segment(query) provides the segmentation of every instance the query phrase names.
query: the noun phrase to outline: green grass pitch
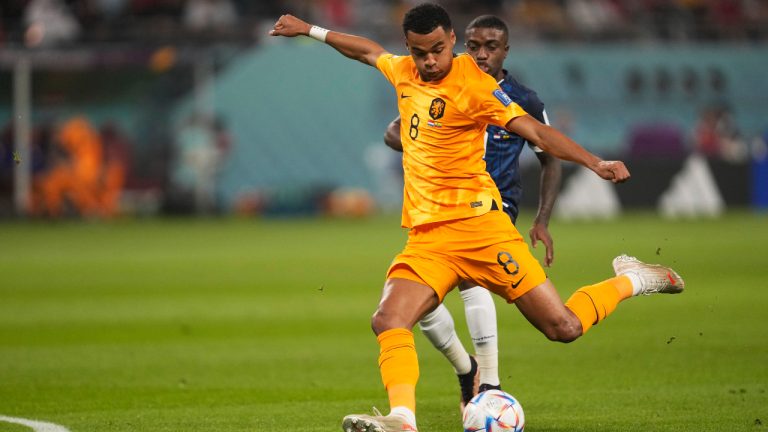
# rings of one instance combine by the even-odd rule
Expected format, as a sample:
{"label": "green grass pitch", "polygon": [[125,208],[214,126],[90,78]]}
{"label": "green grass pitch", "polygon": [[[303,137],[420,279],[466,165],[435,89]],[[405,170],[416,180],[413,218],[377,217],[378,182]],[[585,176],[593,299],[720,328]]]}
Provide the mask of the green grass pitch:
{"label": "green grass pitch", "polygon": [[[344,414],[388,407],[376,365],[378,346],[368,326],[390,261],[405,243],[396,216],[363,220],[168,220],[103,223],[0,223],[0,414],[61,424],[73,432],[142,431],[338,431]],[[604,431],[768,431],[768,215],[740,212],[715,220],[669,222],[648,214],[630,214],[614,222],[569,223],[554,221],[550,228],[556,243],[556,262],[548,272],[564,298],[580,286],[611,276],[610,259],[623,252],[673,265],[687,281],[683,295],[635,298],[622,303],[614,314],[572,345],[549,342],[523,319],[515,307],[498,302],[502,380],[506,390],[518,397],[526,411],[528,432]],[[417,331],[421,371],[418,393],[419,430],[428,432],[461,431],[456,380],[448,364]],[[453,292],[447,300],[463,340],[469,344],[459,297]],[[25,431],[23,426],[0,422],[0,431]],[[525,232],[531,219],[519,223]]]}

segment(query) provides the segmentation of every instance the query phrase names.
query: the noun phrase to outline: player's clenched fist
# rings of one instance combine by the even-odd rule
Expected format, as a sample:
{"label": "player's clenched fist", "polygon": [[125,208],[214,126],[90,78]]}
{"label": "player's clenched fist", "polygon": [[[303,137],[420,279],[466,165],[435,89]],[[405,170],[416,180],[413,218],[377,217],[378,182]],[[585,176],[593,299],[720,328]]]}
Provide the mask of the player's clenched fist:
{"label": "player's clenched fist", "polygon": [[288,14],[281,16],[270,31],[269,34],[272,36],[278,36],[293,37],[301,35],[308,35],[311,27],[309,24],[300,19]]}
{"label": "player's clenched fist", "polygon": [[622,161],[600,161],[594,171],[601,177],[606,180],[610,180],[614,183],[620,183],[625,181],[630,178],[630,173]]}

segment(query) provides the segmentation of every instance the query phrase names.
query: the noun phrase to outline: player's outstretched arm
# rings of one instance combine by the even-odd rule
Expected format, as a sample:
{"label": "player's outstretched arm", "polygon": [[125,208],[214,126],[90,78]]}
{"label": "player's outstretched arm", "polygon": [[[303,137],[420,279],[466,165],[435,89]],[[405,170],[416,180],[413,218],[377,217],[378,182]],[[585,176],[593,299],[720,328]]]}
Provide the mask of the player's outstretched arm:
{"label": "player's outstretched arm", "polygon": [[591,153],[559,131],[547,125],[541,123],[529,115],[525,115],[514,118],[507,123],[506,129],[523,137],[530,142],[557,158],[574,162],[589,168],[602,178],[617,183],[623,182],[630,178],[630,173],[622,161],[605,161]]}
{"label": "player's outstretched arm", "polygon": [[394,150],[401,152],[403,151],[401,138],[400,135],[400,130],[401,122],[400,115],[389,124],[386,130],[384,137],[384,141],[386,145]]}
{"label": "player's outstretched arm", "polygon": [[537,213],[529,233],[532,245],[535,249],[538,241],[544,243],[546,252],[544,262],[546,267],[550,267],[554,260],[554,251],[553,240],[548,230],[548,225],[557,195],[559,191],[562,173],[562,166],[560,160],[545,152],[537,152],[536,155],[540,162],[542,170],[540,178],[539,201]]}
{"label": "player's outstretched arm", "polygon": [[309,36],[312,31],[311,36],[326,43],[347,57],[375,67],[376,61],[381,55],[386,53],[385,49],[377,43],[371,40],[361,37],[328,30],[313,26],[306,22],[291,15],[282,15],[275,24],[268,34],[275,36],[293,37],[302,35]]}

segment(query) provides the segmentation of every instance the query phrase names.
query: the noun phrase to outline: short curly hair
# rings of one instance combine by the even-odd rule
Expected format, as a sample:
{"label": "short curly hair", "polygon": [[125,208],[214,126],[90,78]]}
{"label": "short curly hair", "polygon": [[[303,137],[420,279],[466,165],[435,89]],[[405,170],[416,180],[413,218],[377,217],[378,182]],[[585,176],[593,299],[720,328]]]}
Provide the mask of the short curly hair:
{"label": "short curly hair", "polygon": [[410,31],[419,34],[429,34],[438,27],[442,27],[447,32],[452,29],[452,25],[451,20],[447,12],[441,6],[431,3],[424,3],[410,9],[405,15],[403,22],[403,30],[406,35]]}
{"label": "short curly hair", "polygon": [[467,31],[472,29],[479,28],[483,28],[496,29],[502,31],[504,35],[505,39],[508,39],[509,31],[507,26],[504,21],[496,16],[492,15],[481,15],[476,18],[469,23],[466,28]]}

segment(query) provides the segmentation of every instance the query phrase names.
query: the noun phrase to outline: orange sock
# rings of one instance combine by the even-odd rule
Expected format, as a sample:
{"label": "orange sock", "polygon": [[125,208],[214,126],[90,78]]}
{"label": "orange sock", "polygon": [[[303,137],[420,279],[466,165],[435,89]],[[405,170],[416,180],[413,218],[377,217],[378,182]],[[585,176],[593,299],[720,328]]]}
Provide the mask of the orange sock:
{"label": "orange sock", "polygon": [[401,405],[408,408],[415,413],[415,389],[419,376],[419,369],[413,334],[410,330],[402,328],[386,330],[377,336],[380,345],[379,366],[382,379],[389,395],[390,409]]}
{"label": "orange sock", "polygon": [[632,285],[629,279],[625,276],[619,276],[604,281],[594,285],[583,287],[576,291],[568,300],[565,304],[578,318],[581,322],[582,326],[582,334],[586,333],[592,326],[605,318],[614,311],[619,302],[627,298],[632,296]]}

